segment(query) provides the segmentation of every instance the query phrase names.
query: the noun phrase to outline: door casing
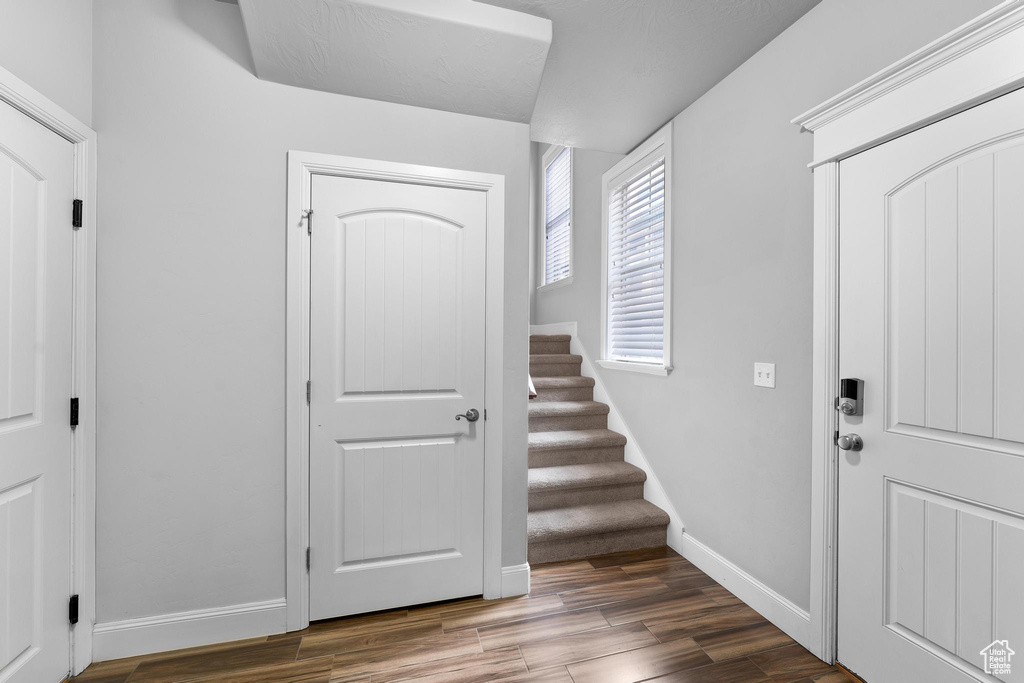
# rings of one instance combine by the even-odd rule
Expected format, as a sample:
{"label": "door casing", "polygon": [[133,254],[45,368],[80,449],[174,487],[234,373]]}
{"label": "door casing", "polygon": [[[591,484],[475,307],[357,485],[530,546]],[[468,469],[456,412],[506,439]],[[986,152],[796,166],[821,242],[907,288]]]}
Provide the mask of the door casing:
{"label": "door casing", "polygon": [[[96,133],[72,115],[5,69],[0,68],[0,99],[72,143],[74,152],[74,192],[84,203],[82,226],[76,230],[73,247],[73,287],[72,394],[80,399],[79,423],[72,433],[72,474],[73,496],[71,534],[72,583],[68,594],[79,594],[79,622],[71,631],[72,675],[80,674],[92,661],[92,644],[95,621],[95,521],[96,327]],[[71,230],[72,206],[68,206],[67,229]]]}
{"label": "door casing", "polygon": [[826,662],[836,662],[838,619],[838,451],[835,441],[838,425],[835,400],[838,395],[839,321],[838,271],[839,197],[841,160],[1024,86],[1024,69],[1006,55],[1024,53],[1024,0],[1009,0],[793,120],[802,130],[814,133],[813,176],[814,193],[813,398],[812,441],[812,512],[810,621],[807,636],[801,643]]}
{"label": "door casing", "polygon": [[[504,176],[500,175],[297,151],[288,151],[286,315],[286,552],[286,577],[287,631],[299,630],[309,625],[309,576],[306,570],[306,552],[309,541],[309,407],[306,400],[306,384],[309,378],[310,292],[310,246],[309,219],[311,178],[315,174],[466,189],[486,193],[487,219],[486,236],[485,393],[484,482],[483,597],[490,599],[502,597],[502,449],[504,430],[503,391],[504,299]],[[312,215],[314,231],[317,217]]]}

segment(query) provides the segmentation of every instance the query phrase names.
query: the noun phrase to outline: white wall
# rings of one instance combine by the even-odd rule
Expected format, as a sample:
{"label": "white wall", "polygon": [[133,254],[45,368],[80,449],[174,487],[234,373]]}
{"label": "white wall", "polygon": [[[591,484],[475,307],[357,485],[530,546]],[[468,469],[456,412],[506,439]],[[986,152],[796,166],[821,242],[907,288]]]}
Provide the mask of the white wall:
{"label": "white wall", "polygon": [[93,37],[92,30],[93,0],[0,0],[0,66],[11,72],[86,124],[90,124],[92,119],[92,61]]}
{"label": "white wall", "polygon": [[[685,523],[686,532],[805,610],[809,604],[812,269],[812,219],[811,138],[789,123],[790,119],[997,4],[996,0],[826,0],[674,119],[673,322],[675,371],[667,378],[602,369],[601,377]],[[571,286],[535,294],[534,324],[578,320],[580,338],[589,354],[598,358],[600,339],[600,177],[619,157],[579,151],[576,157],[575,279]],[[752,386],[753,362],[776,362],[778,379],[775,391]]]}
{"label": "white wall", "polygon": [[286,153],[291,148],[504,174],[506,178],[506,416],[503,564],[525,563],[529,131],[525,125],[350,98],[259,81],[253,75],[237,5],[197,0],[106,0],[95,7],[95,127],[99,135],[98,394],[98,618],[100,622],[275,599],[284,596],[284,477],[285,203]]}

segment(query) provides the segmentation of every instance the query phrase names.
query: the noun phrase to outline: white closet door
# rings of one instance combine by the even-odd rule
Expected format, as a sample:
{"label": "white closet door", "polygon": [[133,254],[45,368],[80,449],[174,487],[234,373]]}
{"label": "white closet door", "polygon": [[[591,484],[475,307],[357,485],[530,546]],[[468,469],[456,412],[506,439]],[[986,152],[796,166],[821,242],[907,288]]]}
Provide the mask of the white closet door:
{"label": "white closet door", "polygon": [[69,408],[72,386],[72,257],[73,145],[6,104],[0,102],[0,682],[23,683],[60,680],[70,669],[68,604],[71,588],[70,526],[72,489]]}
{"label": "white closet door", "polygon": [[[310,618],[319,619],[482,593],[483,441],[486,204],[483,192],[314,175],[311,202],[315,217],[311,241]],[[475,408],[482,417],[473,423],[455,416]]]}

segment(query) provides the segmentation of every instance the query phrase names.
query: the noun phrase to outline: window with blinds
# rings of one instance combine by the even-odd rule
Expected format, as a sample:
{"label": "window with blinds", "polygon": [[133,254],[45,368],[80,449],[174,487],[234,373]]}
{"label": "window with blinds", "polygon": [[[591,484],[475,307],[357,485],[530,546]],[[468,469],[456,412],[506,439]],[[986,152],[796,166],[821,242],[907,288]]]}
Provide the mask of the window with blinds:
{"label": "window with blinds", "polygon": [[665,158],[661,156],[612,190],[609,197],[608,216],[608,237],[607,358],[614,360],[662,364],[664,360],[665,244]]}
{"label": "window with blinds", "polygon": [[562,148],[545,166],[545,200],[544,285],[550,284],[571,276],[571,217],[572,200],[571,193],[572,177],[571,148]]}

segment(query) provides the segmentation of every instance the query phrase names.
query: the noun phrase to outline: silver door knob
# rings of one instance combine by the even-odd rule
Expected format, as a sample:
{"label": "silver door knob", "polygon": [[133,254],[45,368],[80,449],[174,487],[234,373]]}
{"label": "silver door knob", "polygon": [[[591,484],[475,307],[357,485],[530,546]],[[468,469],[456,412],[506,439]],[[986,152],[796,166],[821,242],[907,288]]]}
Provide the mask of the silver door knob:
{"label": "silver door knob", "polygon": [[861,437],[854,433],[841,436],[837,438],[837,444],[840,449],[850,451],[861,451],[863,447],[863,441]]}
{"label": "silver door knob", "polygon": [[475,422],[479,419],[480,415],[479,411],[476,409],[470,409],[464,414],[455,415],[457,421],[464,418],[469,422]]}

